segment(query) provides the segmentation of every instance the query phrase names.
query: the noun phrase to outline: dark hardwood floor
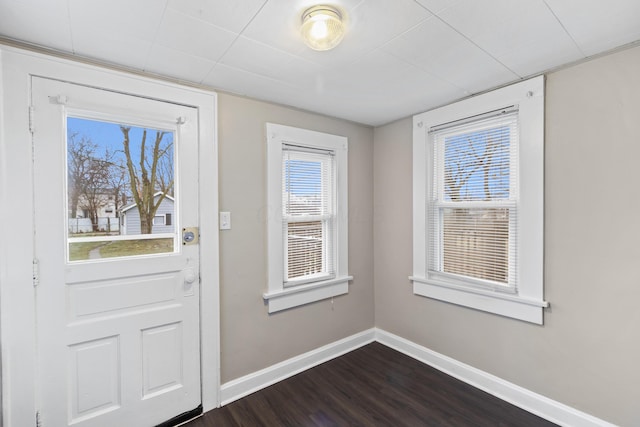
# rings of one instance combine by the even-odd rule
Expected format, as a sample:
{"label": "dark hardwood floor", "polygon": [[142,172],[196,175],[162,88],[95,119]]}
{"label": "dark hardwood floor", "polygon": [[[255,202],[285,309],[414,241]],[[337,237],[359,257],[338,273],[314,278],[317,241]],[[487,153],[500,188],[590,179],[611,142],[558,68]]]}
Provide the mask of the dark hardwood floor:
{"label": "dark hardwood floor", "polygon": [[185,425],[189,427],[280,426],[395,426],[511,426],[526,427],[551,426],[555,425],[438,371],[405,355],[378,343],[372,343],[223,407],[209,412]]}

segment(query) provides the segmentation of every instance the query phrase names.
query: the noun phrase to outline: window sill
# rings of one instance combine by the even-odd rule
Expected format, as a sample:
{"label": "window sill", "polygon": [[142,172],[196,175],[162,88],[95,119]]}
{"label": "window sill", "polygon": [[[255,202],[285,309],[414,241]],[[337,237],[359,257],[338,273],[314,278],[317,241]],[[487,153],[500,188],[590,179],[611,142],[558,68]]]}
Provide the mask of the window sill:
{"label": "window sill", "polygon": [[473,288],[437,282],[424,278],[411,276],[414,288],[414,294],[484,311],[537,324],[543,324],[543,309],[549,307],[549,303],[543,300],[523,296],[477,288]]}
{"label": "window sill", "polygon": [[348,282],[354,278],[351,276],[342,276],[328,280],[291,287],[264,293],[263,297],[268,303],[268,312],[272,313],[284,310],[317,301],[348,293]]}

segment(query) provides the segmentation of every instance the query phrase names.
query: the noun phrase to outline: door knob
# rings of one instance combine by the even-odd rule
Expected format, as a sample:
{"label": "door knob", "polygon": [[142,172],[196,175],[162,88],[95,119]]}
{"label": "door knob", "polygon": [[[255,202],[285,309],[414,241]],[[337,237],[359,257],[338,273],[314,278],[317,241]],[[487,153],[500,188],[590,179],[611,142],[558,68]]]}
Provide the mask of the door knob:
{"label": "door knob", "polygon": [[196,277],[194,270],[190,268],[186,270],[185,269],[184,278],[184,282],[187,284],[191,284],[195,281]]}
{"label": "door knob", "polygon": [[193,295],[193,283],[196,281],[197,277],[196,273],[192,268],[188,268],[184,270],[183,275],[184,284],[183,287],[185,294],[185,296],[188,296]]}

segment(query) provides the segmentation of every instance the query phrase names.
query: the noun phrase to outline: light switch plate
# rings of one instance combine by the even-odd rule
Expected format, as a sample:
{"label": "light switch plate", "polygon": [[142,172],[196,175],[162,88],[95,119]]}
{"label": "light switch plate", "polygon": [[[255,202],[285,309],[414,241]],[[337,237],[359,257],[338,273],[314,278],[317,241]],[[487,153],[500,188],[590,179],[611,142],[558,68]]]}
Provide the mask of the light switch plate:
{"label": "light switch plate", "polygon": [[220,212],[219,214],[219,218],[220,230],[227,230],[231,229],[231,219],[230,212]]}

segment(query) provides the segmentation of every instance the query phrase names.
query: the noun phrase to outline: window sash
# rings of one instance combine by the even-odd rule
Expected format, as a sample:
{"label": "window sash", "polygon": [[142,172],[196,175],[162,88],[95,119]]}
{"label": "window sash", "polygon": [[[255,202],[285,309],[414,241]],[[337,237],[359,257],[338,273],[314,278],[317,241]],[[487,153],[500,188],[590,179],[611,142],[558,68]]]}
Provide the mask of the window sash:
{"label": "window sash", "polygon": [[430,132],[431,154],[433,161],[433,173],[429,178],[431,185],[427,185],[427,263],[427,276],[437,280],[513,292],[517,291],[518,175],[518,138],[517,111],[503,109],[497,114],[471,121],[465,120],[458,125],[447,126]]}
{"label": "window sash", "polygon": [[[476,286],[515,291],[517,280],[516,274],[517,248],[516,235],[517,213],[513,204],[505,203],[503,207],[479,208],[456,208],[434,205],[429,213],[429,221],[433,226],[426,239],[433,241],[428,250],[428,272],[430,277],[446,281],[463,281]],[[492,215],[499,218],[486,218]]]}
{"label": "window sash", "polygon": [[333,217],[325,217],[319,220],[306,222],[298,221],[285,221],[283,241],[285,241],[285,275],[284,282],[285,286],[292,286],[334,278],[335,272],[332,254],[333,250],[331,236],[333,232]]}
{"label": "window sash", "polygon": [[335,229],[336,217],[334,152],[327,150],[317,150],[313,148],[288,145],[283,145],[282,156],[282,202],[284,269],[283,286],[288,287],[328,279],[335,277]]}

